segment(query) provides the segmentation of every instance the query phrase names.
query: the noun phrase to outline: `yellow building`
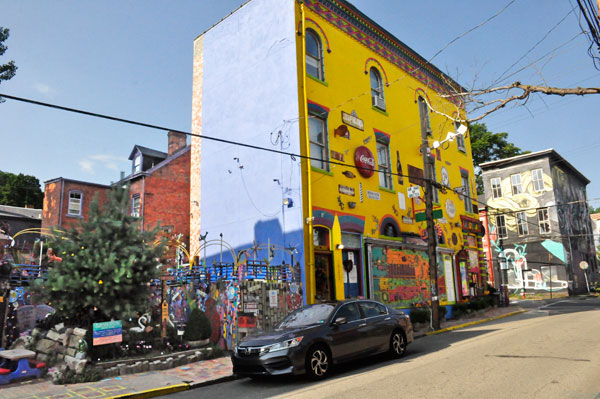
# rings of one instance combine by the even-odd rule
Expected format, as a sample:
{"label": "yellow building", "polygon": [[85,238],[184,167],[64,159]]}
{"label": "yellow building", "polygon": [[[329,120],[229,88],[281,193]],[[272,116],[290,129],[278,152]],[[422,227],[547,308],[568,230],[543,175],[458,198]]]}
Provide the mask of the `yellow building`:
{"label": "yellow building", "polygon": [[[430,300],[424,196],[423,183],[422,131],[426,131],[437,182],[453,190],[436,190],[434,195],[438,252],[438,283],[441,303],[451,303],[473,294],[486,282],[485,267],[481,268],[477,252],[481,227],[477,216],[475,183],[469,135],[457,135],[455,141],[445,141],[449,132],[456,133],[464,114],[462,106],[451,94],[463,88],[349,3],[342,0],[253,0],[198,38],[195,43],[193,132],[212,136],[207,126],[220,126],[219,135],[259,143],[256,133],[242,133],[241,120],[246,125],[251,118],[269,119],[275,111],[285,122],[276,139],[271,131],[271,144],[291,153],[296,149],[304,157],[297,161],[298,169],[276,160],[256,171],[256,187],[261,187],[265,207],[271,195],[296,203],[295,214],[283,206],[283,218],[276,216],[283,238],[271,231],[269,241],[286,243],[286,233],[301,230],[302,244],[297,259],[301,259],[306,303],[361,296],[377,299],[397,307],[405,307]],[[217,219],[230,216],[211,216],[219,202],[204,194],[207,186],[212,194],[218,185],[228,187],[228,175],[214,176],[206,171],[213,154],[223,154],[227,146],[209,146],[196,138],[192,143],[192,200],[201,203],[202,213],[192,205],[192,251],[194,246],[194,235],[218,225]],[[280,182],[284,194],[267,187],[267,174],[280,167],[282,179],[294,175],[299,181]],[[226,75],[233,79],[232,90],[247,101],[232,107],[237,98],[225,96]],[[246,212],[266,214],[254,200]],[[246,62],[244,68],[226,65],[225,54],[231,63]],[[256,68],[257,62],[270,69],[273,60],[275,73]],[[243,209],[231,221],[245,222]],[[238,239],[234,246],[240,247],[254,238]],[[265,58],[259,58],[264,41]],[[233,112],[238,123],[232,123],[230,117]],[[291,195],[297,191],[299,197],[293,201]],[[212,60],[224,56],[220,64]],[[248,78],[232,75],[237,71]],[[296,227],[288,227],[291,219]]]}

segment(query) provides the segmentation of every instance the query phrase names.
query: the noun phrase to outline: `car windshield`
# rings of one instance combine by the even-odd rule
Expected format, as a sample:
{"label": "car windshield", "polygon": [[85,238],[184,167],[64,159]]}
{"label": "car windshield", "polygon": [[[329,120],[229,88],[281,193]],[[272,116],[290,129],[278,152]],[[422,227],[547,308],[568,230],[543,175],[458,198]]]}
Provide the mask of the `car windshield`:
{"label": "car windshield", "polygon": [[335,305],[327,304],[314,304],[316,305],[311,305],[298,309],[287,316],[277,327],[277,329],[293,328],[315,324],[320,324],[326,322],[335,308]]}

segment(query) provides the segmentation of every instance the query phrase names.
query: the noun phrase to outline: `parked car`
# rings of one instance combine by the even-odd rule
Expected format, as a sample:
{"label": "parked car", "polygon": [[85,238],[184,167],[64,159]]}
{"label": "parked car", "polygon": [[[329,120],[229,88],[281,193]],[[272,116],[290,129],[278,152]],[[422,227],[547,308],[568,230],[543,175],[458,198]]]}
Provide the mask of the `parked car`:
{"label": "parked car", "polygon": [[398,358],[404,355],[408,343],[413,342],[413,329],[409,317],[404,313],[372,300],[347,300],[349,301],[314,304],[302,307],[289,314],[274,330],[245,337],[234,349],[232,356],[233,372],[238,375],[254,377],[264,375],[301,374],[305,373],[314,380],[326,377],[333,365],[361,357],[387,352]]}

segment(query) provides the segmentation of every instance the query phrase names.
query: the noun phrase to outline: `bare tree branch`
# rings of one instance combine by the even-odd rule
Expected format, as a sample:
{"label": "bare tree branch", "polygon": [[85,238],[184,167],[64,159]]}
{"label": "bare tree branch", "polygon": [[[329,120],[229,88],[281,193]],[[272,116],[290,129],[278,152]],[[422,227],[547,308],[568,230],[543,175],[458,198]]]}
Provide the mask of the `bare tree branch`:
{"label": "bare tree branch", "polygon": [[[482,119],[488,115],[503,108],[508,104],[515,101],[527,101],[529,97],[532,93],[539,93],[549,95],[567,96],[568,95],[576,95],[580,96],[592,94],[600,94],[600,87],[594,87],[584,88],[580,87],[572,88],[563,88],[535,85],[525,85],[520,82],[516,82],[509,85],[500,86],[486,89],[482,89],[464,92],[441,95],[442,98],[460,97],[467,106],[472,105],[471,111],[476,111],[487,108],[483,113],[479,115],[460,122],[466,122],[471,123]],[[481,99],[488,97],[493,94],[499,95],[504,93],[508,94],[512,90],[520,90],[520,93],[500,98],[490,99],[486,101]],[[432,109],[432,111],[454,120],[455,119],[445,114]]]}

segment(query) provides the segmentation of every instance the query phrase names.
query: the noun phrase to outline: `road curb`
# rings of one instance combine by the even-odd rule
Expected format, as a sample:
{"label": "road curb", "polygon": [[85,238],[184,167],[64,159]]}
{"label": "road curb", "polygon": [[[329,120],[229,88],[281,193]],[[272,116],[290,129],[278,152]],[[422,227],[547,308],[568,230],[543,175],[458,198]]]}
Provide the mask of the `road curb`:
{"label": "road curb", "polygon": [[114,399],[123,399],[127,398],[136,399],[143,399],[156,397],[170,394],[198,388],[230,381],[237,379],[238,377],[232,374],[232,375],[222,377],[206,381],[196,383],[192,382],[166,386],[143,391],[136,392],[110,397]]}
{"label": "road curb", "polygon": [[461,324],[434,331],[427,332],[420,336],[415,338],[427,336],[434,335],[450,331],[467,327],[484,323],[508,317],[527,312],[527,310],[521,310],[501,315],[487,318]]}
{"label": "road curb", "polygon": [[113,396],[114,399],[131,398],[141,399],[150,398],[184,391],[190,389],[190,384],[183,383],[181,384],[172,385],[148,390]]}

